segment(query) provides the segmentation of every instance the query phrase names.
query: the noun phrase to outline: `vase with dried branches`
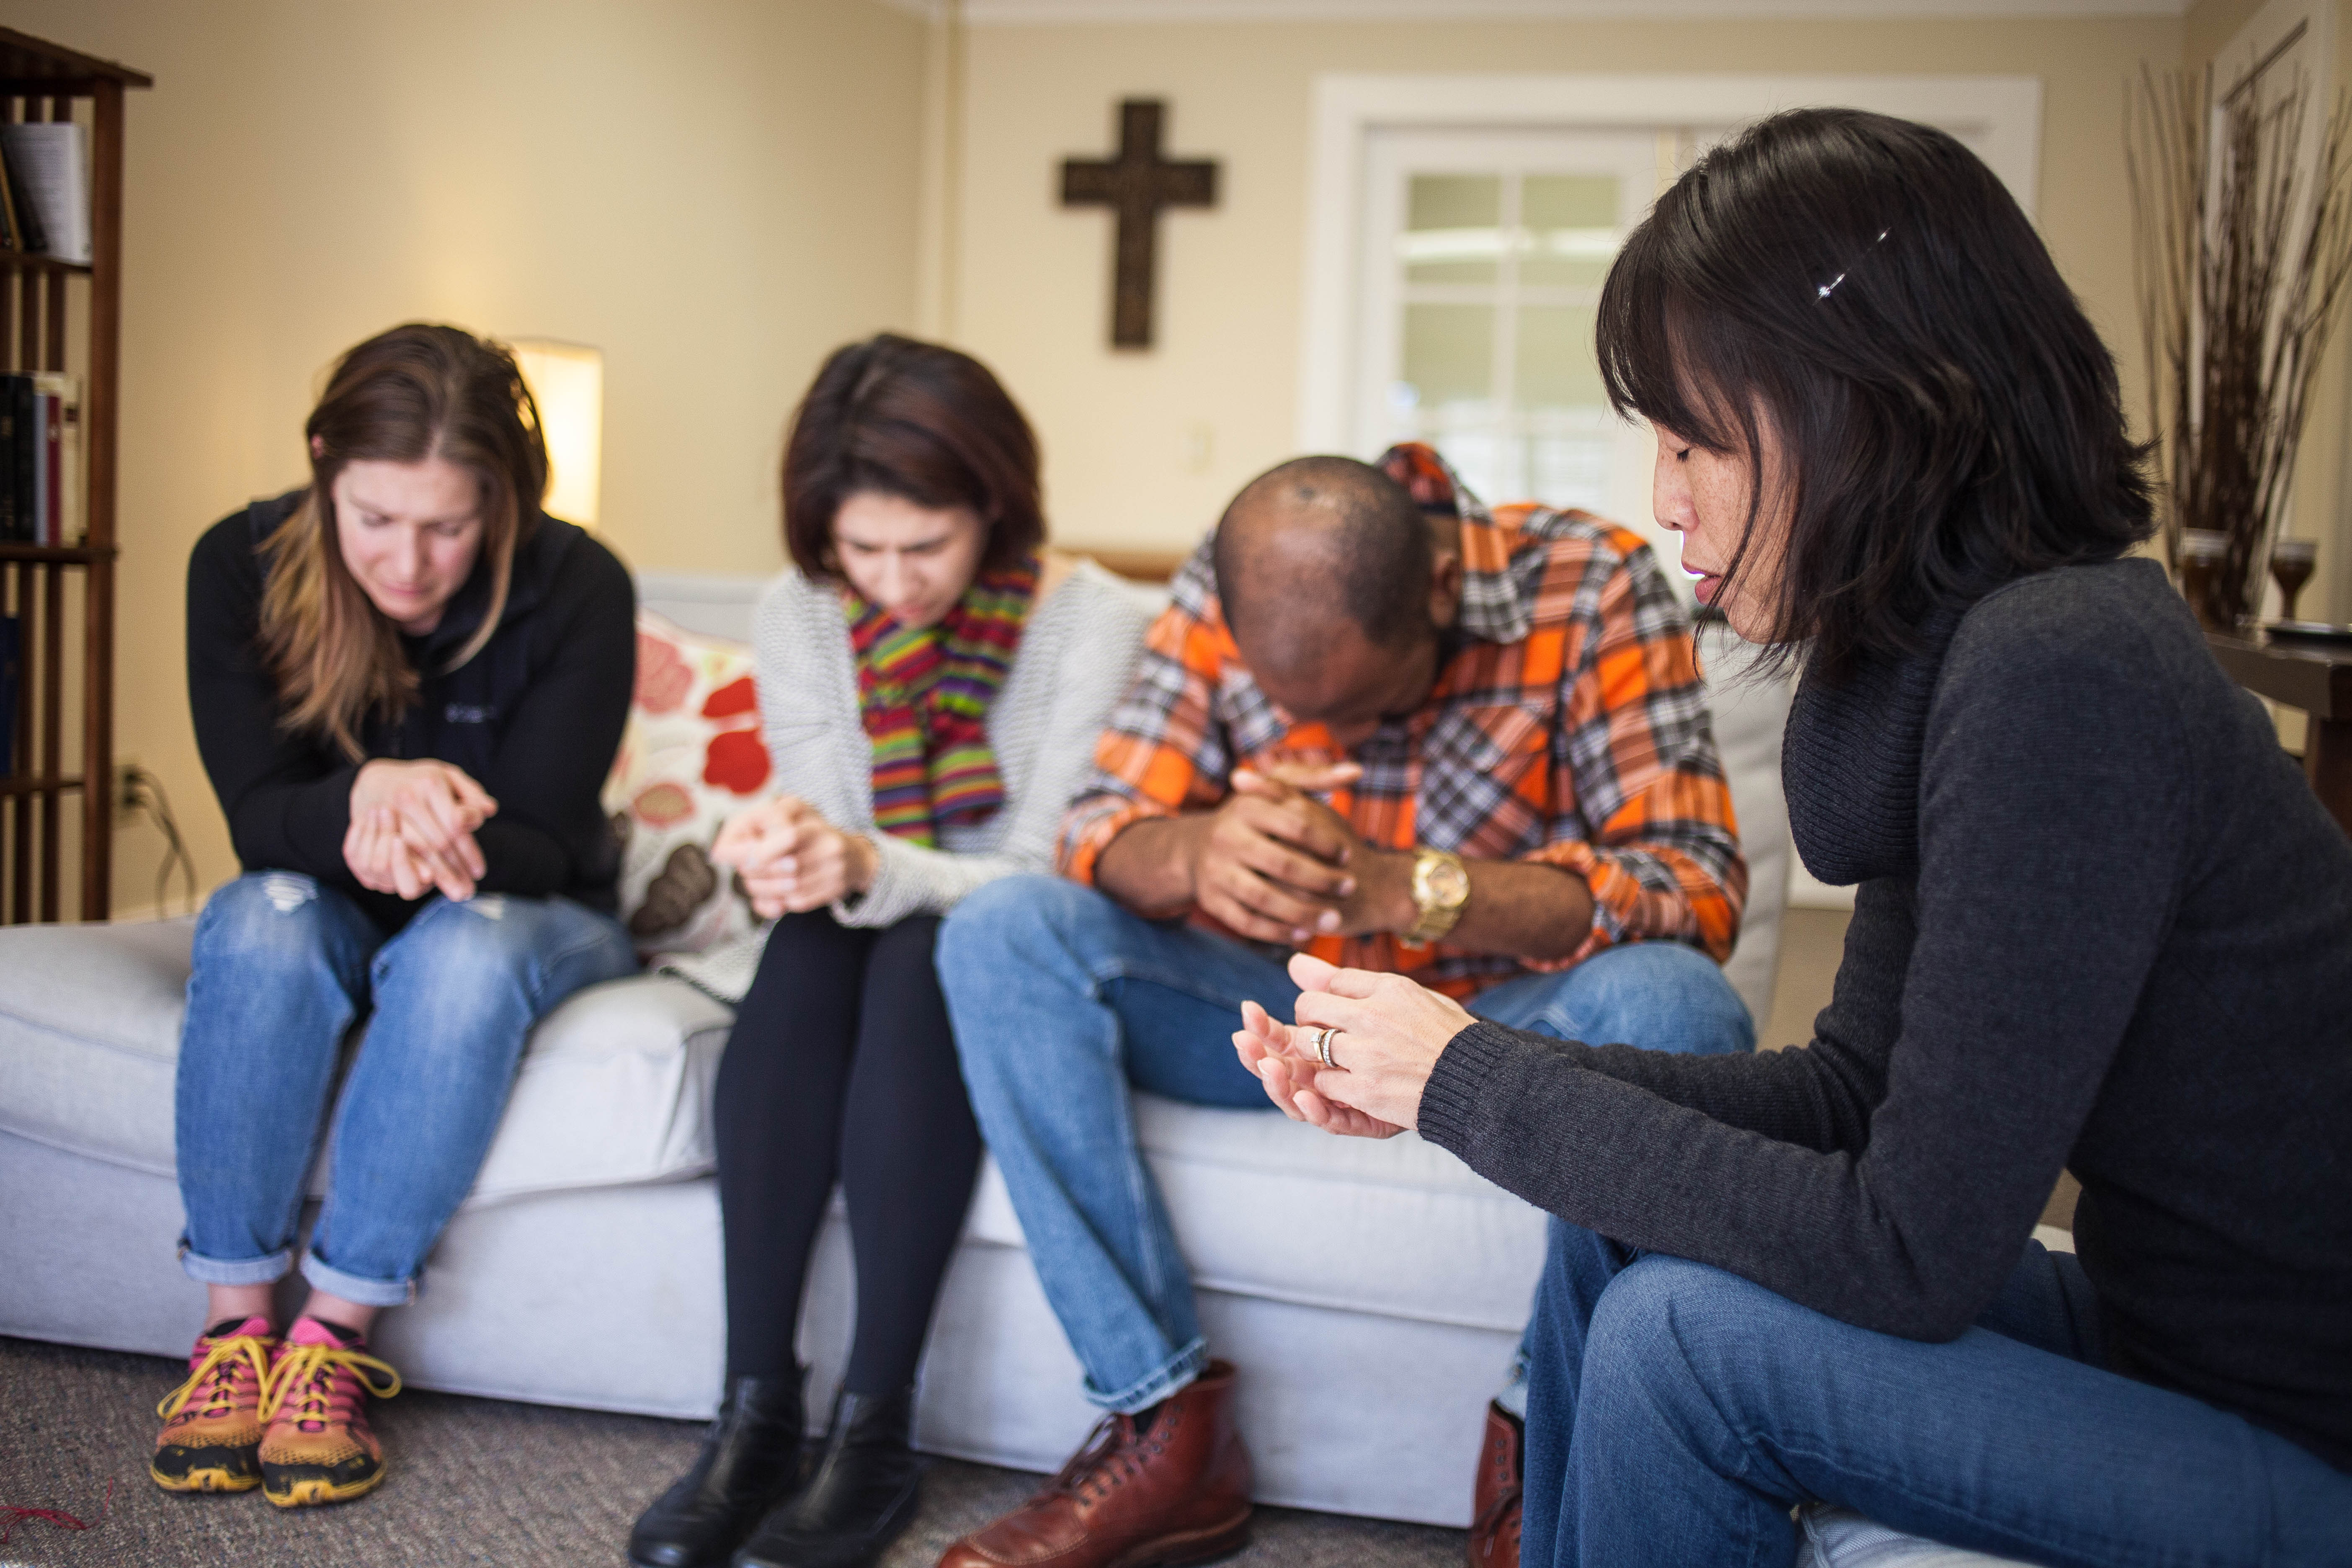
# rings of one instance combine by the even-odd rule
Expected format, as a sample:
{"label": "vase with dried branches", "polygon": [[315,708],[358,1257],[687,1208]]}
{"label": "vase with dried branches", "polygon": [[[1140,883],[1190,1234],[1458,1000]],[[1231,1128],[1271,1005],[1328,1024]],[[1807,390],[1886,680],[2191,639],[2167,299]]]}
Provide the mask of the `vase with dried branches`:
{"label": "vase with dried branches", "polygon": [[2159,447],[2161,521],[2168,563],[2180,571],[2186,531],[2213,531],[2223,542],[2219,559],[2184,584],[2200,617],[2216,628],[2233,627],[2257,607],[2266,557],[2286,507],[2311,391],[2352,273],[2352,101],[2340,95],[2321,138],[2316,165],[2306,172],[2301,155],[2312,89],[2299,74],[2278,85],[2258,69],[2214,106],[2211,75],[2144,70],[2127,103],[2125,143],[2135,226],[2135,276],[2147,367],[2148,433]]}

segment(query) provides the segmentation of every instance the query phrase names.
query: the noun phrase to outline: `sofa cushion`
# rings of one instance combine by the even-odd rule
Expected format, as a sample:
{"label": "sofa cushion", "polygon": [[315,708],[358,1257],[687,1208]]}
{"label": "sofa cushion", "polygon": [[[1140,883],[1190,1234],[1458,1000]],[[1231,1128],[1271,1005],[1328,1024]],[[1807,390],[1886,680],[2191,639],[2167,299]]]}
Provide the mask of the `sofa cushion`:
{"label": "sofa cushion", "polygon": [[1812,1503],[1799,1510],[1802,1535],[1796,1568],[2031,1568],[2021,1562],[1949,1547],[1887,1529],[1850,1510]]}
{"label": "sofa cushion", "polygon": [[[1543,1215],[1475,1174],[1453,1155],[1409,1132],[1384,1142],[1336,1138],[1276,1112],[1196,1108],[1139,1093],[1135,1098],[1138,1132],[1199,1286],[1233,1294],[1516,1333],[1525,1320],[1544,1252]],[[967,1234],[1004,1245],[1021,1245],[1019,1226],[992,1163],[985,1169]]]}
{"label": "sofa cushion", "polygon": [[[163,1175],[173,1173],[173,1089],[194,918],[139,924],[12,927],[0,932],[0,1129],[61,1149]],[[729,1010],[677,980],[641,975],[586,989],[558,1006],[535,1029],[507,1109],[469,1204],[554,1189],[681,1179],[712,1168],[708,1108],[718,1059],[732,1021]]]}
{"label": "sofa cushion", "polygon": [[506,1111],[467,1202],[473,1205],[537,1192],[685,1179],[716,1168],[709,1111],[718,1065],[733,1022],[731,1011],[678,979],[641,974],[582,990],[550,1013],[535,1028]]}
{"label": "sofa cushion", "polygon": [[0,1129],[68,1151],[163,1175],[173,1173],[173,1084],[194,916],[170,921],[122,925],[27,925],[0,930]]}

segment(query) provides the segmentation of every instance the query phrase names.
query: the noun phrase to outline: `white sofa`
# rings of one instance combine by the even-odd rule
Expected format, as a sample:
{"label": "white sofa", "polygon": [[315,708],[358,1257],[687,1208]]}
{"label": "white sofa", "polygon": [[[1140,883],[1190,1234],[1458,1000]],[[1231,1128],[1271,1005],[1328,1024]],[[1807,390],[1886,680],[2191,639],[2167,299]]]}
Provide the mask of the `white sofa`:
{"label": "white sofa", "polygon": [[[1542,1216],[1411,1134],[1383,1145],[1336,1140],[1273,1114],[1192,1109],[1144,1097],[1138,1121],[1197,1278],[1207,1333],[1241,1367],[1240,1411],[1265,1501],[1455,1526],[1466,1523],[1483,1410],[1514,1349],[1541,1254]],[[677,979],[642,975],[581,993],[540,1025],[480,1179],[432,1258],[417,1304],[384,1319],[379,1345],[416,1387],[677,1416],[708,1415],[719,1392],[723,1338],[718,1215],[708,1105],[730,1011]],[[182,1355],[200,1324],[203,1297],[173,1260],[181,1211],[173,1173],[173,1086],[192,921],[131,925],[15,928],[0,935],[0,1333],[160,1354]],[[1039,1470],[1056,1467],[1091,1424],[1074,1361],[1033,1277],[1016,1222],[992,1166],[984,1173],[923,1366],[918,1441],[931,1451]],[[1759,1022],[1769,1017],[1790,848],[1778,769],[1787,686],[1741,679],[1742,645],[1709,639],[1717,721],[1752,872],[1746,925],[1730,973]],[[821,1411],[845,1355],[852,1279],[839,1215],[822,1236],[802,1343]],[[646,605],[697,630],[742,637],[755,584],[730,578],[646,578]],[[1318,1216],[1307,1228],[1268,1217],[1268,1190],[1300,1200],[1279,1208]],[[647,1329],[613,1353],[612,1324]]]}

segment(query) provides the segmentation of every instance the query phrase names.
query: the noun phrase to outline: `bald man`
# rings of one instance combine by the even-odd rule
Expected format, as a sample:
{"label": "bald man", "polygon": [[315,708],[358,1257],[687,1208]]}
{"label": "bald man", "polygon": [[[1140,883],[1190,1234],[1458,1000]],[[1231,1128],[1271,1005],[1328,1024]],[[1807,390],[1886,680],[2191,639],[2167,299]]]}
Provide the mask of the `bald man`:
{"label": "bald man", "polygon": [[[1232,1421],[1234,1367],[1210,1356],[1179,1245],[1136,1138],[1129,1086],[1199,1105],[1272,1109],[1230,1042],[1245,998],[1286,1022],[1297,993],[1283,965],[1293,950],[1356,968],[1404,973],[1495,1021],[1567,1037],[1702,1053],[1753,1048],[1752,1022],[1718,969],[1735,937],[1747,881],[1681,604],[1639,538],[1587,514],[1522,505],[1488,512],[1428,447],[1404,445],[1372,465],[1326,456],[1287,462],[1251,482],[1177,577],[1131,689],[1097,746],[1095,774],[1065,819],[1057,877],[1007,878],[968,896],[941,929],[937,958],[973,1105],[1022,1222],[1032,1259],[1108,1422],[1054,1489],[949,1549],[940,1568],[1068,1568],[1207,1559],[1247,1539],[1251,1465]],[[1518,1451],[1515,1416],[1490,1411],[1490,1441]],[[1492,1543],[1515,1562],[1516,1521],[1487,1520]]]}

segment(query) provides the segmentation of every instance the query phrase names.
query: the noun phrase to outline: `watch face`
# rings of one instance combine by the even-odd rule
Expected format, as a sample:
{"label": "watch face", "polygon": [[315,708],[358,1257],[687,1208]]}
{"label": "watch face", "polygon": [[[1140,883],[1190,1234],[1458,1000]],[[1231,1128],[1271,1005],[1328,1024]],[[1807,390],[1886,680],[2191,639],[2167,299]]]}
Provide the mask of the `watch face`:
{"label": "watch face", "polygon": [[1426,875],[1427,885],[1440,907],[1451,907],[1466,901],[1469,890],[1469,881],[1465,868],[1451,860],[1437,860],[1429,866]]}

